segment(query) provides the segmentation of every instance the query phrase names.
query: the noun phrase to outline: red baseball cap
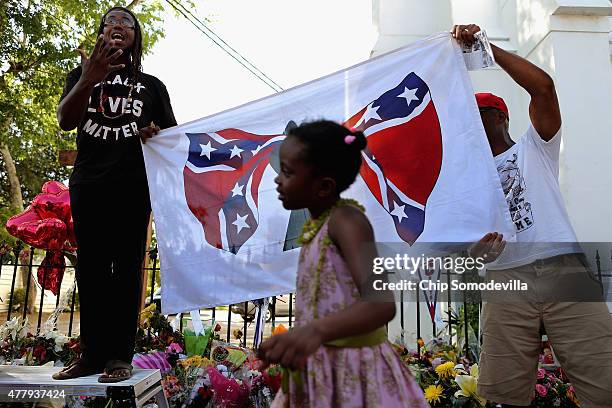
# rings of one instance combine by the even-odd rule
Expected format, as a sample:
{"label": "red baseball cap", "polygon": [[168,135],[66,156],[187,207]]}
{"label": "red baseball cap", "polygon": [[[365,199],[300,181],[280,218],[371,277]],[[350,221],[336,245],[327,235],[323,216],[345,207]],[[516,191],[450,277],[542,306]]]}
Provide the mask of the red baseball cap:
{"label": "red baseball cap", "polygon": [[504,112],[509,119],[509,114],[507,106],[505,102],[502,98],[491,93],[476,93],[475,95],[478,107],[480,108],[485,107],[489,107],[498,109]]}

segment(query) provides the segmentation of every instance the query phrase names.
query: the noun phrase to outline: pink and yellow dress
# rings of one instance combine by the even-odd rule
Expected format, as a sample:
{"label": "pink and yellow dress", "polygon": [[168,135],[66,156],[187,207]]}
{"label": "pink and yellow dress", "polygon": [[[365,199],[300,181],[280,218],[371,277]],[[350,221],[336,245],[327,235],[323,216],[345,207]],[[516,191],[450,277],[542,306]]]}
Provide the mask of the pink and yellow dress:
{"label": "pink and yellow dress", "polygon": [[[289,376],[287,395],[280,389],[271,407],[340,407],[369,407],[373,408],[386,407],[401,407],[420,408],[429,407],[420,388],[399,356],[388,341],[382,340],[377,345],[362,347],[348,347],[322,346],[308,358],[306,369]],[[346,263],[328,236],[327,220],[312,241],[301,248],[297,277],[296,310],[296,326],[303,326],[317,318],[338,312],[359,301],[359,293]],[[325,251],[324,263],[317,273],[321,250]]]}

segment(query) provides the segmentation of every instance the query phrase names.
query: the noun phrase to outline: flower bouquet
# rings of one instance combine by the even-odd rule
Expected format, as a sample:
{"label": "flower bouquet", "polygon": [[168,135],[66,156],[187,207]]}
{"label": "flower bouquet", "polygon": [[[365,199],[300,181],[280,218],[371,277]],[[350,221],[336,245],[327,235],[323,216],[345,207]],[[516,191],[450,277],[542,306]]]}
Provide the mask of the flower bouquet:
{"label": "flower bouquet", "polygon": [[532,406],[536,408],[547,408],[551,407],[568,408],[572,408],[581,407],[575,393],[574,387],[568,383],[566,377],[561,368],[559,368],[551,372],[548,371],[543,368],[539,368],[537,374],[536,391]]}

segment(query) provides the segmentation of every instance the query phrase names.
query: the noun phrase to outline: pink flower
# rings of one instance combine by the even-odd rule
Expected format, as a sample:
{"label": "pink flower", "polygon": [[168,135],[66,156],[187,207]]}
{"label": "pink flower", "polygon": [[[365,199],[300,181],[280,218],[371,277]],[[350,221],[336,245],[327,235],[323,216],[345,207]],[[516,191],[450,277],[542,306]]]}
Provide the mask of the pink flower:
{"label": "pink flower", "polygon": [[540,379],[544,379],[546,374],[546,371],[544,369],[540,368],[537,372],[537,378]]}
{"label": "pink flower", "polygon": [[167,352],[180,353],[183,351],[183,350],[179,344],[175,342],[174,342],[170,344],[167,349]]}
{"label": "pink flower", "polygon": [[211,365],[207,369],[208,376],[211,384],[211,388],[213,392],[215,405],[221,408],[238,408],[243,406],[248,402],[249,396],[251,390],[250,383],[243,382],[239,382],[235,379],[227,378]]}
{"label": "pink flower", "polygon": [[547,391],[546,387],[540,384],[536,384],[536,390],[539,395],[539,396],[544,397],[546,396],[548,391]]}

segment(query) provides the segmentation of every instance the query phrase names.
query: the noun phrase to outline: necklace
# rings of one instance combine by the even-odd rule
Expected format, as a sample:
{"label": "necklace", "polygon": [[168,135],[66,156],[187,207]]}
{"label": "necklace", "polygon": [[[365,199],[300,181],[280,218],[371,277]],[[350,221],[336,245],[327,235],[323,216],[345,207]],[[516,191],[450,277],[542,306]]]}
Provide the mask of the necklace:
{"label": "necklace", "polygon": [[299,238],[298,237],[298,242],[303,245],[310,243],[314,238],[323,225],[327,220],[333,210],[338,207],[346,205],[352,205],[358,208],[363,212],[365,212],[365,208],[354,199],[339,199],[335,204],[323,212],[320,216],[315,219],[309,219],[303,226],[302,232]]}
{"label": "necklace", "polygon": [[[121,103],[121,113],[115,116],[110,116],[106,114],[104,104],[109,98],[109,96],[104,94],[104,80],[100,84],[100,94],[98,99],[99,103],[98,105],[97,112],[101,113],[104,118],[110,119],[114,119],[118,118],[122,116],[126,113],[125,108],[125,104]],[[130,81],[128,94],[127,98],[127,102],[132,102],[132,94],[134,86],[133,81]]]}
{"label": "necklace", "polygon": [[[335,208],[346,205],[351,205],[356,207],[365,213],[365,208],[354,199],[339,199],[336,203],[325,211],[317,218],[308,220],[303,227],[302,233],[298,240],[300,244],[304,245],[308,244],[312,241],[329,217],[331,213]],[[314,272],[313,283],[312,301],[313,307],[313,315],[316,320],[318,317],[318,302],[320,294],[320,278],[326,259],[326,253],[328,248],[332,245],[332,239],[327,235],[321,240],[319,251],[319,258]]]}

